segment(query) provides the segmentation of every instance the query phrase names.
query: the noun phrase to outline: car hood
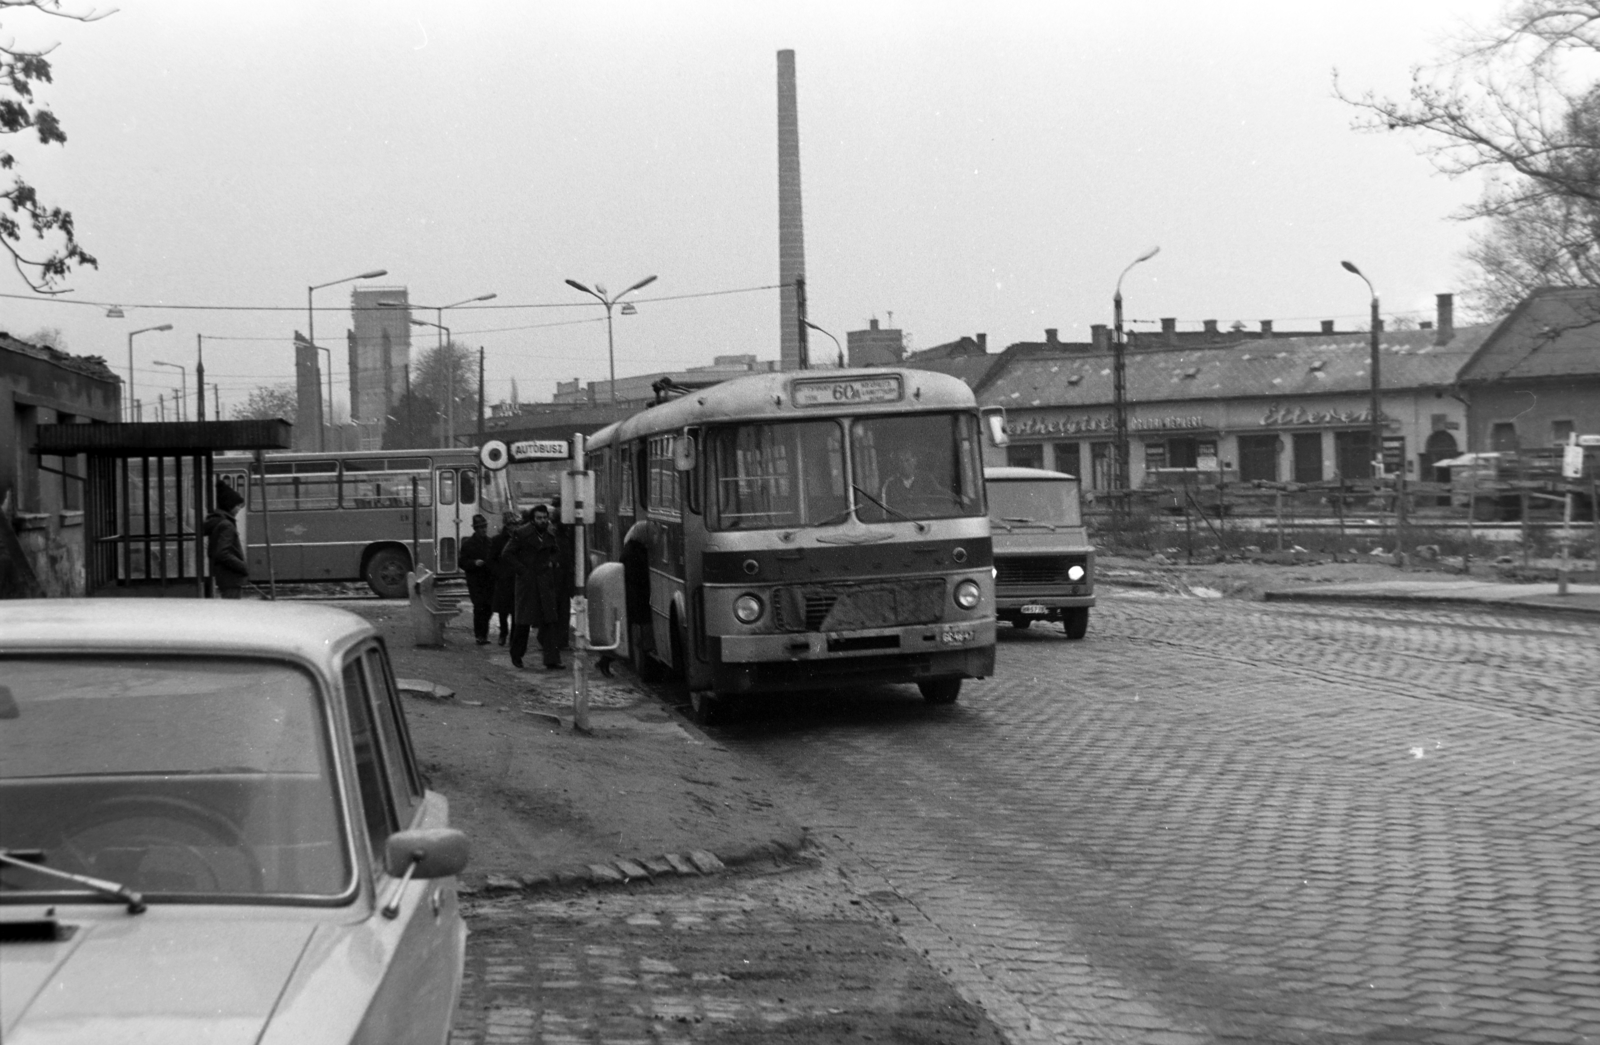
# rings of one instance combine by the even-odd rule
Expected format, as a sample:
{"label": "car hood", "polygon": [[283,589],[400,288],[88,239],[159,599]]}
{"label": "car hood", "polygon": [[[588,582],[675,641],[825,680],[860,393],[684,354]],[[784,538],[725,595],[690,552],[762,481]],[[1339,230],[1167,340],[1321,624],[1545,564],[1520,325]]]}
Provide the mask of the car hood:
{"label": "car hood", "polygon": [[9,1045],[50,1045],[114,1041],[124,1043],[186,1042],[225,1045],[256,1042],[317,927],[315,923],[254,920],[230,908],[228,917],[196,919],[194,909],[152,906],[146,913],[106,919],[100,911],[84,919],[62,917],[72,934],[59,942],[4,943],[0,950],[0,1036]]}

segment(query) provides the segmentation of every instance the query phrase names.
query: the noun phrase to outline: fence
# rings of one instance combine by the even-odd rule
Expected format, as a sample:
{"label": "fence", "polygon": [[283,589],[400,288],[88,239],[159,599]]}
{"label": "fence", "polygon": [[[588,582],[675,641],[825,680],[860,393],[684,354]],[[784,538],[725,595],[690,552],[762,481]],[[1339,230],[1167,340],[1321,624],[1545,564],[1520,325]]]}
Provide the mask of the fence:
{"label": "fence", "polygon": [[1442,556],[1484,556],[1515,543],[1523,560],[1556,554],[1569,533],[1571,553],[1600,558],[1600,483],[1591,467],[1581,479],[1566,480],[1525,469],[1487,479],[1474,475],[1455,483],[1415,482],[1401,478],[1332,481],[1311,483],[1213,481],[1216,473],[1187,482],[1125,492],[1092,493],[1084,513],[1096,543],[1110,552],[1133,549],[1177,551],[1188,555],[1239,552],[1249,548],[1287,552],[1296,548],[1321,553],[1413,552],[1420,547]]}

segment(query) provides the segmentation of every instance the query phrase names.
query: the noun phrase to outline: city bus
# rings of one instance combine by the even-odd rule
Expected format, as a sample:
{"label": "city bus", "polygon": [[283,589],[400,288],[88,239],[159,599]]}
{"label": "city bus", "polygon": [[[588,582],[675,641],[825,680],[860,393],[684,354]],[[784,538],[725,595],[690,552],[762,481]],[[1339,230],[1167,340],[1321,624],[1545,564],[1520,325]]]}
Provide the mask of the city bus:
{"label": "city bus", "polygon": [[484,486],[477,448],[271,453],[264,456],[264,476],[257,473],[252,455],[218,454],[213,467],[219,480],[248,493],[239,521],[253,583],[266,587],[269,536],[273,580],[284,582],[364,581],[379,598],[406,597],[406,574],[418,565],[446,577],[460,575],[456,548],[471,531],[471,516],[481,512],[494,520],[505,502],[504,491]]}
{"label": "city bus", "polygon": [[971,390],[957,378],[908,368],[760,374],[737,378],[653,406],[589,436],[587,461],[596,478],[593,564],[621,560],[627,532],[647,531],[649,619],[632,654],[642,673],[667,670],[687,683],[697,718],[710,718],[727,699],[757,693],[881,683],[915,683],[930,704],[954,703],[964,679],[986,677],[993,671],[996,627],[992,554],[981,459],[983,432],[1002,440],[1000,424],[986,430]]}

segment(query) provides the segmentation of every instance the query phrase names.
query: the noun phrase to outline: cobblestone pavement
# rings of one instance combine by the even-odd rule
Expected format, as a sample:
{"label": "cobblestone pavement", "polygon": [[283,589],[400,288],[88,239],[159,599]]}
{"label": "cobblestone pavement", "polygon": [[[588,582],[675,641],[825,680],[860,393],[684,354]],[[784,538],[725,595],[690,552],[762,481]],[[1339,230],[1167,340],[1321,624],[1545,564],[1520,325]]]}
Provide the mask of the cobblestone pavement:
{"label": "cobblestone pavement", "polygon": [[928,708],[910,688],[886,688],[860,698],[794,698],[755,709],[715,734],[772,767],[792,784],[792,809],[880,908],[894,912],[902,937],[927,956],[1015,1042],[1265,1043],[1380,1042],[1600,1042],[1600,628],[1591,621],[1508,616],[1467,609],[1260,603],[1114,595],[1103,599],[1084,642],[1067,642],[1055,628],[1004,634],[996,679],[969,684],[954,708]]}

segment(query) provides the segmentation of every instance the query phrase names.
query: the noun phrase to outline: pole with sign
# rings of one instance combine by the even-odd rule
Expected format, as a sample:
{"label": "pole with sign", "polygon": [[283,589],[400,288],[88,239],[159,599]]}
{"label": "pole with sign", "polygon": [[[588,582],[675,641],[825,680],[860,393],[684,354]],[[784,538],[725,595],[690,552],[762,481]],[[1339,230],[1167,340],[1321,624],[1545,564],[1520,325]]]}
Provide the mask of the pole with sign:
{"label": "pole with sign", "polygon": [[1568,595],[1569,558],[1572,535],[1572,519],[1573,497],[1571,482],[1581,478],[1584,460],[1584,448],[1579,444],[1577,433],[1570,433],[1568,442],[1563,449],[1563,478],[1570,480],[1564,496],[1564,520],[1561,538],[1561,563],[1558,575],[1558,595]]}
{"label": "pole with sign", "polygon": [[[583,434],[576,433],[571,443],[570,467],[561,477],[561,523],[573,527],[574,593],[570,601],[569,627],[572,635],[573,659],[574,729],[585,734],[591,732],[588,700],[587,653],[614,650],[618,645],[596,646],[590,642],[588,605],[585,591],[587,555],[586,525],[595,522],[594,494],[594,473],[585,468],[585,444]],[[511,446],[512,459],[517,459],[518,443]]]}

